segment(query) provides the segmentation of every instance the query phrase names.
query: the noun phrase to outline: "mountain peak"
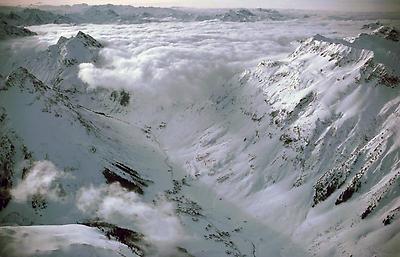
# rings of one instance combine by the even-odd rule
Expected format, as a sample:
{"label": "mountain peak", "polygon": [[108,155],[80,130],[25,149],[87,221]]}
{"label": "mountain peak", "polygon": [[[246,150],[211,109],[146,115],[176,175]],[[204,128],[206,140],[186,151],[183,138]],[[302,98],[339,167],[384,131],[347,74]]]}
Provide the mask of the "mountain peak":
{"label": "mountain peak", "polygon": [[76,35],[69,38],[62,36],[58,40],[57,44],[49,47],[49,51],[53,52],[54,56],[62,63],[67,66],[72,66],[84,62],[92,62],[97,55],[99,49],[103,47],[103,45],[95,39],[89,35],[81,31],[79,31]]}
{"label": "mountain peak", "polygon": [[88,34],[83,33],[85,32],[79,31],[75,37],[76,38],[83,42],[85,46],[88,46],[100,48],[103,47],[101,43],[100,43]]}
{"label": "mountain peak", "polygon": [[58,46],[60,47],[71,44],[77,44],[75,43],[81,44],[85,47],[101,48],[104,46],[103,45],[91,36],[81,31],[79,31],[76,35],[69,38],[67,38],[63,36],[60,37],[57,43]]}
{"label": "mountain peak", "polygon": [[80,81],[75,74],[79,68],[78,65],[82,63],[96,63],[99,56],[99,50],[104,46],[95,39],[89,35],[79,30],[74,36],[70,37],[61,36],[58,40],[56,44],[49,46],[47,50],[40,52],[35,60],[27,60],[24,65],[33,74],[42,81],[48,85],[66,88],[72,87],[76,90],[75,85],[80,85]]}
{"label": "mountain peak", "polygon": [[63,36],[61,36],[57,42],[57,45],[60,45],[64,43],[69,39]]}

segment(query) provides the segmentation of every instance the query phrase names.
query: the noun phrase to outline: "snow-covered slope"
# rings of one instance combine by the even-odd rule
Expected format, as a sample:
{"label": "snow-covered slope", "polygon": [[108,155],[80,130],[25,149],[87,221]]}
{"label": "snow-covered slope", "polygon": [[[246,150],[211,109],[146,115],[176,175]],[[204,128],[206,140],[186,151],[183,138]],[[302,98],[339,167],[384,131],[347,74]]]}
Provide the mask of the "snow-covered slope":
{"label": "snow-covered slope", "polygon": [[[128,256],[396,256],[399,251],[400,213],[399,197],[400,155],[400,96],[399,43],[394,29],[381,27],[372,33],[346,39],[331,39],[318,35],[306,40],[289,56],[279,61],[267,60],[224,83],[214,87],[196,102],[189,105],[179,99],[156,102],[148,95],[138,91],[99,89],[86,91],[86,85],[78,79],[79,63],[102,65],[98,55],[104,45],[82,32],[71,38],[62,38],[47,50],[38,54],[36,60],[28,60],[6,77],[0,94],[0,160],[2,189],[0,193],[0,239],[6,246],[0,253],[9,256],[68,256],[93,252],[100,256],[119,253]],[[42,235],[33,245],[30,238],[38,233]]]}
{"label": "snow-covered slope", "polygon": [[[89,233],[88,229],[81,226],[70,226],[66,232],[63,226],[28,228],[18,227],[14,228],[2,227],[1,232],[1,242],[7,242],[7,247],[1,251],[8,256],[29,256],[39,253],[43,256],[68,256],[90,252],[108,255],[106,250],[116,248],[118,244],[114,240],[124,242],[131,250],[127,253],[134,256],[144,248],[151,252],[159,251],[153,247],[154,236],[150,229],[154,222],[164,226],[168,229],[168,209],[159,212],[155,204],[141,202],[139,195],[152,181],[144,178],[131,168],[129,162],[135,163],[134,168],[147,171],[145,177],[152,171],[156,173],[167,168],[155,145],[151,143],[147,143],[147,139],[141,130],[107,116],[72,103],[67,95],[46,85],[24,68],[19,68],[7,77],[6,86],[1,95],[2,117],[1,159],[2,173],[2,209],[1,216],[2,224],[15,225],[33,225],[52,224],[61,225],[78,223],[97,228],[112,241],[96,250],[104,242],[104,238],[92,232],[91,244],[93,249],[88,249],[86,240],[70,241],[74,234]],[[127,204],[136,206],[132,213],[126,215],[123,210],[109,213],[100,204],[98,214],[91,208],[96,206],[96,202],[87,197],[89,191],[104,194],[105,204],[109,204],[123,196]],[[126,135],[136,144],[127,148],[120,144]],[[31,237],[38,231],[44,231],[43,239],[39,238],[33,243]],[[114,120],[117,124],[112,130],[102,131],[101,127],[106,128]],[[135,214],[139,210],[146,210],[147,220]],[[60,235],[55,241],[46,242],[46,238],[51,237],[52,233]],[[146,236],[136,232],[138,226],[144,226],[143,230],[148,231]],[[115,224],[120,223],[124,228],[97,220],[101,218]],[[27,234],[26,241],[17,240],[20,233]],[[158,183],[154,191],[162,189],[167,182]],[[105,187],[114,182],[119,182],[121,186]],[[157,179],[165,180],[166,175],[158,174]],[[125,215],[127,219],[117,219],[118,215]],[[145,159],[150,157],[153,163]],[[162,244],[166,239],[160,238]],[[154,194],[149,193],[152,200]]]}
{"label": "snow-covered slope", "polygon": [[371,35],[364,34],[349,40],[334,40],[318,35],[303,42],[297,50],[284,60],[261,62],[257,68],[250,70],[213,92],[208,102],[196,104],[167,122],[167,129],[159,135],[171,156],[191,174],[214,189],[219,195],[239,205],[250,214],[306,247],[309,252],[318,256],[368,256],[376,254],[395,257],[399,240],[398,200],[399,171],[399,102],[399,44],[385,33],[389,28],[380,28]]}
{"label": "snow-covered slope", "polygon": [[[93,252],[100,256],[107,256],[110,250],[118,250],[126,256],[198,256],[222,255],[228,253],[238,256],[254,251],[255,245],[251,242],[259,236],[275,239],[264,246],[280,245],[288,251],[296,252],[297,248],[287,238],[263,226],[228,203],[220,201],[216,207],[217,196],[198,184],[179,167],[170,162],[168,157],[150,128],[133,121],[123,120],[124,114],[120,117],[112,116],[114,106],[104,103],[108,102],[132,107],[129,102],[117,99],[125,94],[114,91],[93,91],[83,100],[75,90],[66,90],[53,84],[44,82],[38,78],[41,74],[40,69],[36,76],[22,66],[9,74],[0,95],[2,144],[1,152],[2,180],[2,210],[0,214],[1,225],[8,225],[0,229],[0,239],[6,246],[1,253],[10,256],[59,256],[84,255],[88,252]],[[87,227],[95,227],[111,241],[105,242],[103,237]],[[88,37],[78,33],[71,41]],[[49,69],[51,76],[58,74],[58,69]],[[86,44],[85,49],[89,51],[94,44]],[[123,247],[116,240],[130,248],[129,252]],[[62,59],[61,51],[55,59]],[[90,109],[93,105],[104,109]],[[54,240],[48,240],[53,235],[57,235]],[[44,233],[39,238],[35,233]],[[82,238],[73,238],[78,233]],[[79,222],[82,226],[71,225]],[[163,129],[164,125],[160,124],[159,129]],[[54,55],[47,58],[53,60]],[[104,244],[103,248],[97,247]]]}
{"label": "snow-covered slope", "polygon": [[12,257],[37,255],[38,253],[42,256],[78,256],[75,254],[80,253],[80,256],[89,256],[95,252],[96,256],[113,257],[126,256],[130,254],[130,250],[127,246],[115,241],[111,241],[104,235],[95,229],[82,225],[73,225],[53,226],[22,226],[18,227],[12,226],[0,228],[0,241],[3,247],[0,251],[1,256],[8,256]]}

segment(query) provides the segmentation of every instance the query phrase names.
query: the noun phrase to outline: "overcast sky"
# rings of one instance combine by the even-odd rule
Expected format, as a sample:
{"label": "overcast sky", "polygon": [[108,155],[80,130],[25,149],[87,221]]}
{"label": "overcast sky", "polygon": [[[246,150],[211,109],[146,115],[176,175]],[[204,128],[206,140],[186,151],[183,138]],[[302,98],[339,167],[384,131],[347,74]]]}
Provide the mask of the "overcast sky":
{"label": "overcast sky", "polygon": [[225,7],[229,8],[234,7],[245,7],[249,8],[254,7],[279,8],[302,9],[344,10],[347,11],[400,11],[400,0],[179,0],[98,0],[40,0],[0,0],[0,4],[13,5],[21,4],[25,5],[32,4],[49,4],[53,5],[83,3],[84,2],[88,4],[105,4],[109,3],[114,4],[121,4],[151,6],[175,6],[196,7],[219,8]]}

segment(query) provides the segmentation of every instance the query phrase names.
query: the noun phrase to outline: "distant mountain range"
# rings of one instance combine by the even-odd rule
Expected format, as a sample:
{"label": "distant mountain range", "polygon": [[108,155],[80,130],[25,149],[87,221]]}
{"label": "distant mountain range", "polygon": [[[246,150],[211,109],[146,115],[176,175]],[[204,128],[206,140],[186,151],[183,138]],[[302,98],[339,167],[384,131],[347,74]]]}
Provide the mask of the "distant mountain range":
{"label": "distant mountain range", "polygon": [[25,28],[9,24],[5,21],[1,20],[3,21],[0,21],[0,39],[10,38],[17,37],[29,36],[36,35],[36,33],[29,30]]}
{"label": "distant mountain range", "polygon": [[136,23],[170,21],[182,21],[215,20],[234,22],[251,22],[263,20],[283,20],[293,18],[287,15],[283,15],[276,10],[264,9],[247,9],[215,10],[211,11],[203,10],[195,10],[168,8],[144,7],[121,6],[109,5],[90,6],[86,5],[79,5],[75,6],[51,7],[44,6],[37,8],[4,8],[0,14],[0,19],[10,24],[20,26],[25,26],[47,24],[52,23],[56,24],[67,23],[69,24],[74,23],[78,24],[83,23]]}

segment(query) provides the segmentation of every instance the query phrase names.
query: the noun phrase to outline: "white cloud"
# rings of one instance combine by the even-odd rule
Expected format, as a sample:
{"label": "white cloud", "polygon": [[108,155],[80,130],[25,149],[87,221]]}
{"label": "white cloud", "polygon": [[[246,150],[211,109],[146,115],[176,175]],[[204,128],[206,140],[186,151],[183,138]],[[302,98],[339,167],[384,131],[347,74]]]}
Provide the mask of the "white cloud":
{"label": "white cloud", "polygon": [[182,225],[175,213],[174,206],[170,203],[161,199],[154,205],[143,202],[138,194],[128,191],[121,187],[117,182],[113,184],[97,187],[92,186],[80,189],[77,196],[77,205],[80,210],[92,216],[100,217],[106,221],[117,225],[139,230],[145,235],[147,240],[157,246],[164,251],[173,250],[173,247],[185,237]]}
{"label": "white cloud", "polygon": [[56,179],[57,179],[66,175],[63,172],[58,170],[52,162],[44,160],[35,162],[32,168],[21,182],[16,187],[11,190],[11,193],[15,201],[20,202],[24,202],[28,200],[31,196],[38,194],[45,196],[56,201],[59,197],[60,189],[57,184],[54,183]]}
{"label": "white cloud", "polygon": [[89,24],[74,26],[60,25],[31,26],[32,30],[39,33],[39,41],[55,44],[60,36],[70,36],[81,30],[104,42],[106,46],[100,53],[100,61],[95,64],[86,63],[80,65],[79,76],[91,88],[101,87],[133,90],[137,97],[144,94],[155,102],[176,101],[196,101],[213,87],[226,81],[234,74],[246,68],[253,67],[260,61],[266,58],[277,58],[290,53],[295,47],[294,41],[312,36],[318,33],[328,36],[335,36],[339,37],[357,34],[364,21],[338,21],[332,20],[328,22],[323,18],[318,17],[314,19],[294,20],[275,22],[271,21],[250,23],[209,21],[203,22],[173,22],[126,25],[97,25]]}
{"label": "white cloud", "polygon": [[[165,100],[172,98],[190,101],[197,99],[210,89],[232,77],[232,75],[244,69],[255,65],[266,56],[273,58],[278,55],[289,53],[294,48],[291,42],[313,35],[323,30],[325,34],[334,33],[334,27],[327,28],[325,24],[310,24],[302,22],[289,21],[278,23],[231,23],[211,22],[151,24],[134,26],[130,25],[104,25],[100,28],[96,26],[87,27],[87,32],[110,43],[101,53],[102,61],[101,65],[85,64],[80,65],[79,77],[92,88],[101,87],[122,88],[134,90],[160,96]],[[303,23],[304,28],[299,31],[299,23]]]}

